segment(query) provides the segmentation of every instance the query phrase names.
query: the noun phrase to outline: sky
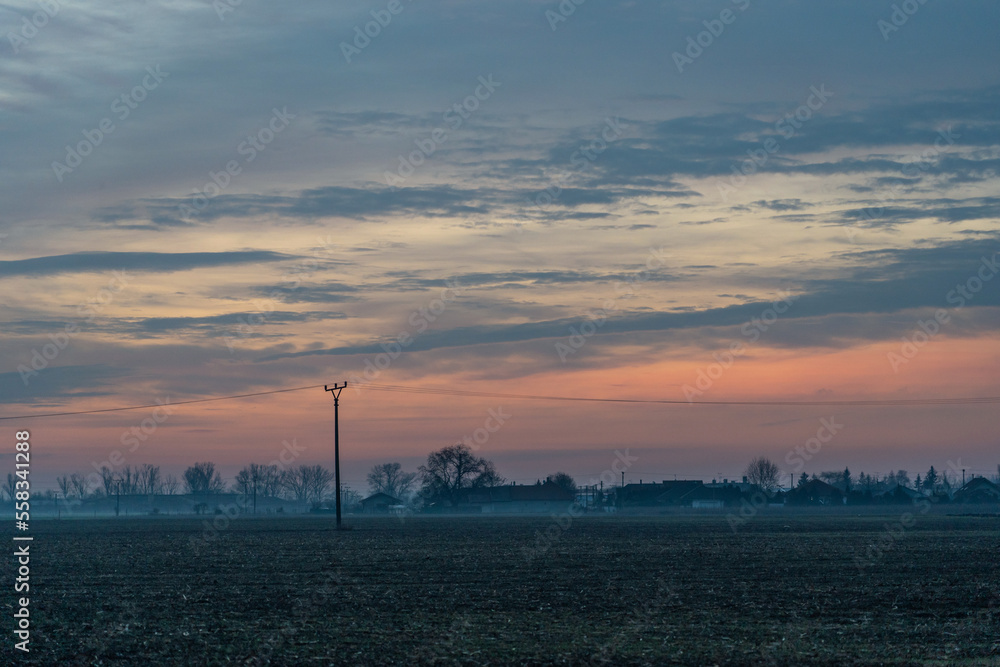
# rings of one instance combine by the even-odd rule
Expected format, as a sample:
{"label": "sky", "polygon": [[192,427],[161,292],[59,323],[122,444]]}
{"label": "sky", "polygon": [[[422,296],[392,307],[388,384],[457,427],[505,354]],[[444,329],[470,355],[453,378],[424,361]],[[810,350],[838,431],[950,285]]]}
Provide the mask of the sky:
{"label": "sky", "polygon": [[[241,0],[112,3],[9,0],[0,14],[0,280],[4,294],[0,335],[0,417],[166,403],[159,409],[3,421],[7,430],[30,429],[36,483],[106,465],[158,464],[177,475],[196,461],[214,461],[228,478],[248,462],[332,463],[333,400],[322,388],[170,408],[180,401],[347,381],[340,409],[343,479],[359,491],[372,464],[395,461],[414,471],[432,450],[466,440],[511,481],[528,482],[565,470],[581,484],[628,480],[738,478],[751,457],[768,455],[788,474],[829,470],[997,472],[995,405],[869,406],[708,406],[699,401],[855,401],[996,396],[1000,363],[1000,189],[1000,4],[985,1],[927,2],[744,0],[637,2],[409,0],[274,3]],[[682,404],[568,402],[382,391],[374,384],[547,396],[675,400]]]}

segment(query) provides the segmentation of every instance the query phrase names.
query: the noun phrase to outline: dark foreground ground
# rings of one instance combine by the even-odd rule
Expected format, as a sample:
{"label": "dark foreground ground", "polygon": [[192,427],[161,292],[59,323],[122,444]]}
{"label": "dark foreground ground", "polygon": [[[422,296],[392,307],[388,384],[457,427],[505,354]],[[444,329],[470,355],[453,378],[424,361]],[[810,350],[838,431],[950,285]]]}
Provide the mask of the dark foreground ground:
{"label": "dark foreground ground", "polygon": [[879,517],[756,516],[734,534],[723,517],[579,518],[559,526],[553,519],[417,518],[349,521],[354,530],[335,532],[330,519],[245,519],[207,530],[203,519],[36,521],[32,527],[30,658],[12,649],[13,559],[3,558],[4,663],[135,665],[186,664],[439,664],[1000,665],[1000,517],[915,516],[912,527],[901,526],[899,513]]}

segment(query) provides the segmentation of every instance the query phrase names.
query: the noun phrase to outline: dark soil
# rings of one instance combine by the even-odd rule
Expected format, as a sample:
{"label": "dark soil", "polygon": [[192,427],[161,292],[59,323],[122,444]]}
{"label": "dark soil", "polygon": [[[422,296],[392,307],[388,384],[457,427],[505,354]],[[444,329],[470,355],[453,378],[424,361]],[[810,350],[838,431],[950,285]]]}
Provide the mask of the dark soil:
{"label": "dark soil", "polygon": [[[910,527],[899,528],[900,517],[755,517],[734,533],[721,515],[705,517],[486,518],[350,519],[352,530],[335,531],[329,518],[239,519],[206,530],[212,519],[143,519],[34,521],[31,551],[31,654],[25,659],[8,630],[0,652],[4,662],[95,665],[228,664],[340,664],[888,665],[1000,665],[1000,517],[917,516]],[[12,629],[14,558],[3,562],[7,627]]]}

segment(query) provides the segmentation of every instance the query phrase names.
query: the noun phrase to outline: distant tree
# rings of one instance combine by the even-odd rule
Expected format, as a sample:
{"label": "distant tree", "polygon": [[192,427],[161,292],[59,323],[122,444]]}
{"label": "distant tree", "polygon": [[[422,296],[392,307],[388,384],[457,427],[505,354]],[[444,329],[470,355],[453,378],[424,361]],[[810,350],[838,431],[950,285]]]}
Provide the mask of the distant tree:
{"label": "distant tree", "polygon": [[16,484],[18,480],[13,473],[8,473],[3,490],[7,497],[7,500],[12,501],[14,500],[16,491]]}
{"label": "distant tree", "polygon": [[160,477],[160,467],[149,464],[144,464],[137,467],[135,472],[136,486],[136,491],[141,494],[150,495],[157,493],[160,489],[162,483]]}
{"label": "distant tree", "polygon": [[64,499],[68,498],[72,489],[71,481],[69,477],[65,475],[61,477],[57,477],[56,481]]}
{"label": "distant tree", "polygon": [[120,486],[120,493],[123,495],[133,495],[138,493],[138,479],[137,470],[134,470],[129,464],[122,468],[117,477],[117,480]]}
{"label": "distant tree", "polygon": [[251,475],[248,467],[243,467],[236,475],[234,479],[233,491],[241,495],[248,497],[252,496],[254,492],[254,486],[251,480]]}
{"label": "distant tree", "polygon": [[924,478],[924,488],[929,491],[933,491],[936,487],[939,481],[939,476],[933,465],[932,465],[927,472]]}
{"label": "distant tree", "polygon": [[254,513],[256,513],[257,497],[264,496],[263,488],[266,466],[254,463],[253,462],[239,471],[236,476],[234,482],[234,490],[245,497],[247,503],[252,503]]}
{"label": "distant tree", "polygon": [[260,478],[260,493],[265,497],[279,497],[282,490],[282,474],[277,465],[260,465],[258,471]]}
{"label": "distant tree", "polygon": [[163,483],[163,491],[168,495],[175,495],[179,487],[179,482],[173,474],[169,474],[165,476]]}
{"label": "distant tree", "polygon": [[858,478],[858,483],[860,487],[864,488],[866,492],[871,493],[875,487],[876,482],[871,475],[862,472]]}
{"label": "distant tree", "polygon": [[373,466],[367,477],[370,494],[383,493],[401,500],[407,500],[411,493],[417,478],[417,474],[404,472],[400,463],[385,463]]}
{"label": "distant tree", "polygon": [[801,487],[806,484],[809,480],[809,476],[806,472],[802,472],[798,480],[797,487]]}
{"label": "distant tree", "polygon": [[577,485],[572,477],[568,474],[564,472],[557,472],[547,477],[546,481],[553,482],[567,491],[574,494],[577,492]]}
{"label": "distant tree", "polygon": [[900,470],[895,473],[895,481],[896,485],[906,487],[906,488],[910,487],[911,482],[907,471],[903,470]]}
{"label": "distant tree", "polygon": [[820,473],[819,478],[823,481],[840,489],[843,481],[843,473],[839,471],[824,471]]}
{"label": "distant tree", "polygon": [[923,488],[923,482],[922,482],[920,474],[918,473],[915,480],[914,485],[915,485],[915,489],[919,490],[919,489]]}
{"label": "distant tree", "polygon": [[463,444],[449,446],[428,455],[427,463],[419,468],[423,484],[421,493],[428,502],[446,502],[454,507],[463,489],[496,486],[503,483],[503,478],[498,475],[492,462],[484,458],[475,456],[470,448]]}
{"label": "distant tree", "polygon": [[842,474],[842,482],[844,491],[848,493],[851,491],[852,485],[852,478],[849,469],[845,467],[845,469]]}
{"label": "distant tree", "polygon": [[115,493],[115,485],[116,481],[114,472],[109,466],[103,466],[100,470],[100,474],[105,493],[109,497]]}
{"label": "distant tree", "polygon": [[941,485],[945,492],[949,497],[952,495],[953,486],[954,486],[952,477],[947,470],[941,473]]}
{"label": "distant tree", "polygon": [[332,485],[334,481],[334,476],[332,472],[320,465],[315,465],[311,466],[307,466],[307,470],[302,474],[305,474],[308,480],[308,499],[314,502],[321,502]]}
{"label": "distant tree", "polygon": [[283,477],[284,485],[294,500],[301,502],[320,502],[323,498],[333,479],[333,474],[319,465],[307,465],[303,464],[286,472]]}
{"label": "distant tree", "polygon": [[70,478],[70,483],[74,493],[78,498],[82,499],[86,498],[89,492],[89,481],[85,475],[78,473],[73,473]]}
{"label": "distant tree", "polygon": [[224,485],[222,481],[221,476],[215,469],[215,464],[210,462],[203,462],[187,468],[184,474],[184,480],[186,492],[190,494],[207,493],[218,493],[224,491]]}
{"label": "distant tree", "polygon": [[780,471],[776,463],[765,457],[761,456],[753,459],[748,465],[745,472],[748,482],[768,494],[774,491],[778,486]]}

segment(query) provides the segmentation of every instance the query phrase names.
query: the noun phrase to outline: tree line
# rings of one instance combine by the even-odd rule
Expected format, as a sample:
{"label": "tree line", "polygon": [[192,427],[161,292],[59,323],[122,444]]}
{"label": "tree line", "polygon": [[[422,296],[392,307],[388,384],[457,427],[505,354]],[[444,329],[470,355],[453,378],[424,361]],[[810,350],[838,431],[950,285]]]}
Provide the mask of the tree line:
{"label": "tree line", "polygon": [[[912,481],[908,470],[891,471],[883,475],[872,475],[862,472],[855,477],[847,467],[842,471],[825,471],[810,475],[804,471],[799,474],[795,486],[802,487],[812,479],[818,479],[837,488],[846,494],[852,493],[865,493],[873,495],[894,491],[898,487],[929,493],[949,493],[961,486],[960,478],[946,471],[937,471],[933,465],[922,475],[918,473]],[[744,472],[748,482],[767,493],[773,493],[781,486],[782,472],[777,464],[765,457],[757,457],[750,462]],[[1000,482],[1000,465],[998,465],[995,481]]]}
{"label": "tree line", "polygon": [[[333,492],[334,474],[319,464],[286,467],[275,464],[248,464],[237,473],[232,483],[227,486],[213,462],[199,462],[187,468],[180,480],[169,474],[163,475],[158,465],[121,466],[117,471],[105,466],[97,473],[64,475],[57,478],[58,493],[48,490],[49,498],[58,495],[65,499],[99,498],[120,495],[176,495],[181,488],[185,494],[202,495],[232,492],[249,499],[272,498],[314,504],[329,501]],[[494,487],[507,483],[490,460],[476,455],[466,444],[455,444],[430,453],[425,463],[414,472],[406,472],[399,462],[377,464],[367,473],[368,494],[383,493],[411,506],[455,506],[470,489]],[[901,487],[929,492],[949,492],[958,486],[956,479],[946,471],[942,472],[931,466],[928,471],[912,480],[906,470],[893,471],[885,475],[869,475],[863,472],[855,478],[847,467],[842,471],[826,471],[811,475],[801,471],[796,485],[801,486],[816,478],[849,493],[881,494]],[[783,473],[777,464],[765,457],[757,457],[749,463],[744,473],[749,483],[770,495],[780,488]],[[568,474],[559,472],[545,478],[574,493],[577,485]],[[14,499],[17,478],[9,472],[3,491],[8,500]],[[341,499],[350,505],[361,499],[353,493]]]}
{"label": "tree line", "polygon": [[[149,464],[120,466],[117,470],[104,465],[97,473],[64,475],[57,478],[58,491],[49,490],[39,496],[44,498],[83,499],[143,495],[176,495],[179,491],[189,495],[236,493],[255,503],[258,498],[272,498],[315,504],[330,501],[333,494],[334,474],[322,465],[300,465],[288,468],[275,464],[250,463],[239,470],[228,486],[213,462],[199,462],[187,468],[180,480],[170,474],[162,475],[160,466]],[[504,484],[506,480],[498,474],[493,462],[475,455],[467,445],[461,444],[443,448],[428,455],[427,461],[414,472],[406,472],[399,462],[377,464],[366,474],[369,494],[384,493],[407,505],[455,505],[468,489],[492,487]],[[575,483],[567,473],[557,473],[547,478],[571,490],[575,490]],[[3,491],[8,500],[14,499],[17,478],[9,473]],[[361,500],[355,492],[341,498],[349,505]]]}

